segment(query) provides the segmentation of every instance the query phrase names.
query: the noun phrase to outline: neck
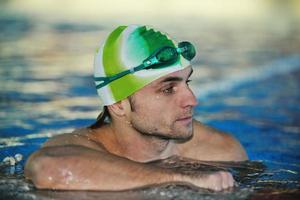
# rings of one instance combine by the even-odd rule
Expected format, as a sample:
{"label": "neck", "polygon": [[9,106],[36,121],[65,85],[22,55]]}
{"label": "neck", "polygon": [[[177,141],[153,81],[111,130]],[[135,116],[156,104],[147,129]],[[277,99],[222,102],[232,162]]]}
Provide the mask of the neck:
{"label": "neck", "polygon": [[[142,134],[133,128],[130,123],[119,123],[113,122],[108,125],[107,137],[110,137],[109,141],[110,145],[103,144],[110,152],[120,156],[125,157],[132,160],[140,162],[146,162],[166,158],[174,154],[175,150],[175,144],[170,140],[164,139],[154,136]],[[106,143],[104,138],[102,142]]]}

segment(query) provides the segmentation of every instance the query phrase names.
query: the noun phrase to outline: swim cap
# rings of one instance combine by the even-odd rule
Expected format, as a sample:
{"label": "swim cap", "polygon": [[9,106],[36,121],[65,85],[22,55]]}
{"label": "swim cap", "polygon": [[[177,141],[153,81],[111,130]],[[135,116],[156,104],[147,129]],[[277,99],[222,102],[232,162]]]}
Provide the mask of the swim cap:
{"label": "swim cap", "polygon": [[[154,52],[158,49],[165,46],[177,47],[177,43],[168,36],[168,35],[148,26],[131,25],[127,26],[120,26],[111,32],[101,47],[96,52],[94,64],[94,77],[105,77],[112,76],[119,73],[137,66],[139,65]],[[126,75],[111,82],[104,86],[97,89],[97,91],[104,105],[110,105],[126,98],[153,81],[161,77],[176,71],[181,70],[190,65],[190,62],[180,55],[178,60],[166,67],[162,67],[155,69],[145,69],[132,73]],[[95,79],[95,83],[97,86],[100,82]]]}

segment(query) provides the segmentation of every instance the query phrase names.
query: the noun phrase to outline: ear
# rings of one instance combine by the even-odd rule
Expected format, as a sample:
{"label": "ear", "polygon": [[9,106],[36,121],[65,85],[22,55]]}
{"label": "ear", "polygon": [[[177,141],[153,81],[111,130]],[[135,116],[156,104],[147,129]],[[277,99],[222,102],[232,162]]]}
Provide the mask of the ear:
{"label": "ear", "polygon": [[108,106],[109,111],[115,115],[117,115],[119,117],[126,116],[130,110],[130,104],[127,98],[118,102]]}

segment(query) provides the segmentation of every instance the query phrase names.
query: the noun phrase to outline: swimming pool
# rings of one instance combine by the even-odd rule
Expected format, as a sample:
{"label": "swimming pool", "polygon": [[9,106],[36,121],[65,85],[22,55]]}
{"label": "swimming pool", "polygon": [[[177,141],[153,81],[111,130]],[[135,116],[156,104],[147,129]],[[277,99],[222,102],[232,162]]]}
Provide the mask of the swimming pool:
{"label": "swimming pool", "polygon": [[[194,63],[194,75],[191,85],[200,103],[195,109],[195,118],[205,123],[235,135],[245,147],[252,161],[237,163],[218,163],[233,172],[240,185],[232,191],[217,193],[185,186],[166,185],[123,192],[87,192],[36,190],[31,184],[24,180],[23,173],[24,160],[48,138],[54,135],[70,131],[77,127],[87,126],[92,123],[100,110],[99,102],[91,76],[94,50],[98,41],[111,28],[92,24],[52,23],[46,24],[21,16],[3,15],[0,19],[1,34],[0,69],[1,105],[0,126],[0,159],[20,153],[25,158],[15,166],[0,165],[0,199],[121,199],[236,199],[299,198],[300,192],[300,160],[300,109],[298,105],[300,98],[300,54],[294,43],[299,43],[300,39],[294,38],[293,34],[284,37],[270,34],[271,30],[262,29],[250,33],[242,29],[205,27],[199,28],[191,25],[185,33],[177,27],[168,27],[171,33],[194,42],[197,46],[199,54]],[[177,167],[187,170],[191,164],[178,161]],[[199,163],[191,163],[195,170],[202,167]]]}

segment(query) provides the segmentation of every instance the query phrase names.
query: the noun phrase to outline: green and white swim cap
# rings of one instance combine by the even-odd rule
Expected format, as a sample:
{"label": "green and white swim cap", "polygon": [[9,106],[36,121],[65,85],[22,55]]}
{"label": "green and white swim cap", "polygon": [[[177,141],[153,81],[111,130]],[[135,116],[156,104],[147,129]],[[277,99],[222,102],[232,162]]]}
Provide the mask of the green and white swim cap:
{"label": "green and white swim cap", "polygon": [[[94,63],[94,77],[110,77],[142,64],[145,59],[158,49],[165,46],[177,47],[177,43],[166,34],[147,26],[131,25],[127,26],[120,26],[110,33],[106,40],[103,44],[101,48],[97,50]],[[166,66],[153,69],[145,69],[128,74],[110,82],[106,85],[97,89],[97,91],[104,105],[110,105],[126,98],[153,81],[161,77],[176,71],[181,70],[190,65],[190,60],[185,59],[181,54],[176,61],[166,67]],[[95,79],[95,84],[98,85],[102,82]]]}

